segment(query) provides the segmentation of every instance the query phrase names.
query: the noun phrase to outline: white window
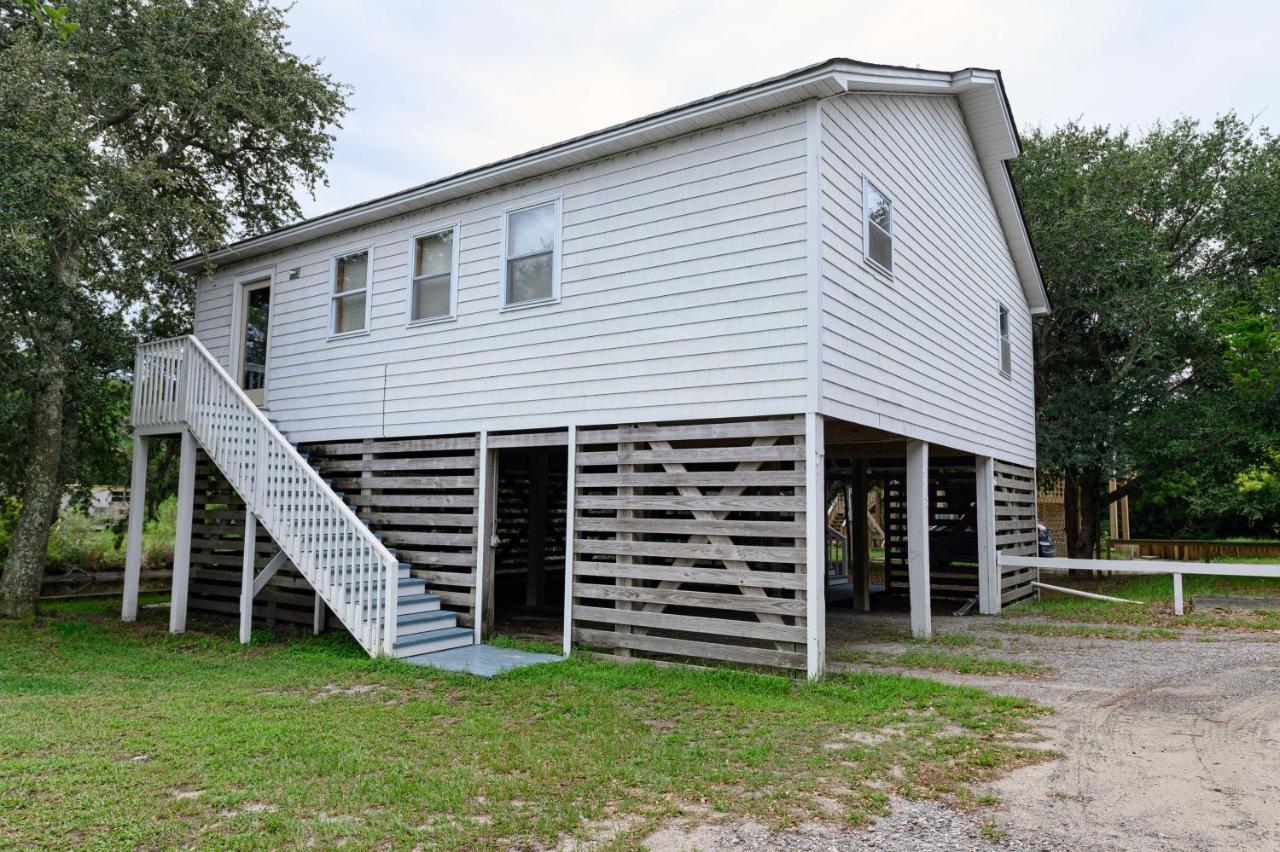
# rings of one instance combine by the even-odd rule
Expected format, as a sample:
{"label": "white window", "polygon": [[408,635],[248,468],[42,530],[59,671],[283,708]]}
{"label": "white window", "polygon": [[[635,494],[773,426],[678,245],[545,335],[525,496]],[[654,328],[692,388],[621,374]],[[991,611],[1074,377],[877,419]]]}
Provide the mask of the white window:
{"label": "white window", "polygon": [[369,322],[371,267],[370,250],[366,249],[335,258],[333,262],[333,284],[331,296],[330,325],[331,336],[362,333],[368,330]]}
{"label": "white window", "polygon": [[1000,372],[1006,376],[1011,375],[1011,343],[1009,310],[1003,305],[999,305],[999,348]]}
{"label": "white window", "polygon": [[880,270],[891,275],[893,270],[893,221],[892,202],[869,181],[864,179],[864,257],[867,263]]}
{"label": "white window", "polygon": [[506,307],[555,301],[559,296],[559,272],[560,204],[557,200],[509,212],[505,219],[502,279],[502,305]]}
{"label": "white window", "polygon": [[409,303],[409,322],[429,322],[453,318],[456,298],[457,258],[457,227],[447,229],[414,237],[412,244]]}

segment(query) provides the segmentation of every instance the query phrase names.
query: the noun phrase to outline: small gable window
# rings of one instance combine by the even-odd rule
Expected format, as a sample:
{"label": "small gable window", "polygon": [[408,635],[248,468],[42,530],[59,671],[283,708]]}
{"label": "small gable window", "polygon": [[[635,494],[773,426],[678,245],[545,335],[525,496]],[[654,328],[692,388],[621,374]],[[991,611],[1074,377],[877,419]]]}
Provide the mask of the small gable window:
{"label": "small gable window", "polygon": [[893,213],[891,200],[869,181],[864,180],[864,258],[872,266],[891,275],[893,270]]}
{"label": "small gable window", "polygon": [[413,241],[409,313],[409,322],[427,322],[453,318],[454,314],[456,271],[456,228],[449,228],[444,230],[415,237]]}
{"label": "small gable window", "polygon": [[1011,376],[1011,342],[1009,309],[1005,306],[1000,304],[998,319],[999,341],[999,363],[1001,373],[1006,376]]}
{"label": "small gable window", "polygon": [[332,336],[361,333],[368,330],[370,300],[369,296],[371,272],[370,253],[368,249],[335,258],[333,262],[333,285],[331,297],[330,332]]}

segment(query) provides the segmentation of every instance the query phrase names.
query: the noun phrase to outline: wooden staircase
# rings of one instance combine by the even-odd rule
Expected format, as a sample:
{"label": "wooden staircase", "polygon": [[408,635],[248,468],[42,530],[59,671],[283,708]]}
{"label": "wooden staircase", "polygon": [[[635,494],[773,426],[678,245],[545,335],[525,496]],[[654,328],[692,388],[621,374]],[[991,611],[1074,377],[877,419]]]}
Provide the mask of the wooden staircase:
{"label": "wooden staircase", "polygon": [[318,595],[370,655],[384,654],[414,661],[429,654],[473,644],[473,630],[459,627],[454,613],[441,609],[441,597],[428,593],[424,580],[411,577],[409,564],[399,562],[394,555],[248,397],[194,336],[186,336],[144,344],[137,350],[132,421],[138,434],[185,433],[203,449],[279,547],[281,559],[290,560]]}

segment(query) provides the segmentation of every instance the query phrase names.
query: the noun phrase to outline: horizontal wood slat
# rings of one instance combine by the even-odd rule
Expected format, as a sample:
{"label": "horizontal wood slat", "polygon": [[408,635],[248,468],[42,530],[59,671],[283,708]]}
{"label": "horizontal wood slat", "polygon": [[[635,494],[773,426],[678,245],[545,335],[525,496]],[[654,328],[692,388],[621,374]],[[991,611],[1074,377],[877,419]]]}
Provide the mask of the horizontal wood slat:
{"label": "horizontal wood slat", "polygon": [[762,589],[785,589],[802,592],[806,587],[804,575],[779,571],[751,571],[728,568],[704,568],[688,566],[650,565],[639,563],[620,564],[613,562],[579,560],[574,563],[575,577],[602,577],[719,585],[749,586]]}
{"label": "horizontal wood slat", "polygon": [[804,512],[804,496],[749,496],[745,497],[705,496],[642,496],[630,497],[589,495],[578,497],[578,509],[612,509],[656,511],[715,511],[738,512]]}
{"label": "horizontal wood slat", "polygon": [[791,538],[803,541],[805,531],[803,521],[749,521],[731,520],[727,521],[695,520],[600,517],[582,517],[577,520],[576,527],[579,532],[619,532],[700,535],[724,535],[734,537],[768,537]]}
{"label": "horizontal wood slat", "polygon": [[704,633],[713,635],[798,643],[805,642],[805,627],[801,625],[777,625],[737,619],[704,617],[591,606],[577,605],[573,610],[574,620],[664,629],[684,633]]}
{"label": "horizontal wood slat", "polygon": [[805,654],[801,652],[790,652],[717,643],[686,640],[647,635],[575,628],[574,639],[593,647],[622,648],[674,656],[717,660],[779,668],[803,668],[806,664]]}
{"label": "horizontal wood slat", "polygon": [[758,546],[730,544],[723,545],[648,541],[619,541],[579,539],[574,543],[577,553],[611,554],[644,557],[663,557],[714,560],[750,561],[787,564],[793,565],[804,560],[805,554],[802,548]]}
{"label": "horizontal wood slat", "polygon": [[757,472],[722,471],[718,472],[692,472],[657,474],[646,473],[626,474],[600,474],[582,473],[577,476],[578,486],[583,488],[625,486],[656,488],[687,485],[712,487],[733,486],[771,486],[775,485],[804,486],[804,471],[773,471]]}
{"label": "horizontal wood slat", "polygon": [[700,424],[663,425],[578,430],[578,444],[629,443],[647,441],[717,440],[774,436],[795,436],[804,434],[804,420],[800,417],[793,418]]}
{"label": "horizontal wood slat", "polygon": [[779,615],[803,617],[805,613],[805,601],[795,598],[761,597],[733,592],[714,592],[680,589],[671,589],[637,586],[619,586],[586,583],[575,586],[574,597],[612,601],[656,603],[664,605],[725,610],[743,613],[767,613]]}

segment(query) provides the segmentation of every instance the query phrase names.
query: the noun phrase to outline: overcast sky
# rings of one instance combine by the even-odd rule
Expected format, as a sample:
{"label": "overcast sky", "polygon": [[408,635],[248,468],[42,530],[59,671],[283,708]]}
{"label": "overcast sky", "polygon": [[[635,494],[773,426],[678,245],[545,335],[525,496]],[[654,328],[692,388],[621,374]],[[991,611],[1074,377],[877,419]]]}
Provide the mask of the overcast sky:
{"label": "overcast sky", "polygon": [[1074,120],[1138,128],[1182,114],[1208,120],[1229,109],[1280,128],[1280,2],[1000,2],[992,0],[957,2],[776,2],[642,0],[570,2],[418,2],[414,0],[300,0],[288,15],[293,47],[354,88],[351,113],[338,131],[329,185],[303,201],[305,215],[314,215],[836,56],[941,70],[975,66],[1001,69],[1020,130]]}

